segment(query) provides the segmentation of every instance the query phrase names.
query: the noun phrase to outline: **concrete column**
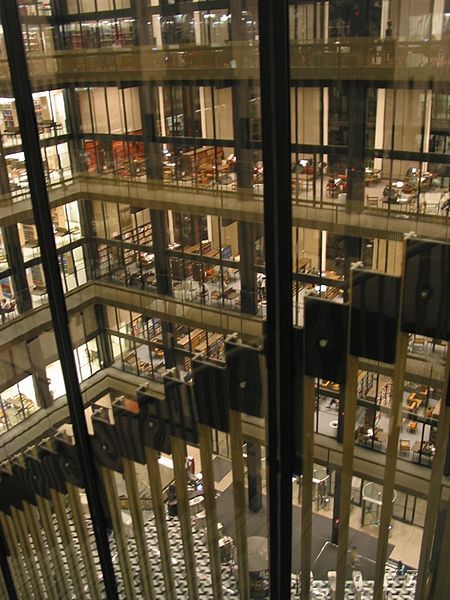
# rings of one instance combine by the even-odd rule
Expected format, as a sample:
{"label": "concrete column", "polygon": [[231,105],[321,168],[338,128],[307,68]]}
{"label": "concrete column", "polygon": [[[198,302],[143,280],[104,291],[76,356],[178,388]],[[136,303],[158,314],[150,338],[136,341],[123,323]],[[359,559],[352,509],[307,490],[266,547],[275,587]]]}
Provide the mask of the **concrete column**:
{"label": "concrete column", "polygon": [[431,34],[433,38],[439,40],[442,38],[442,34],[445,9],[446,4],[445,0],[433,0],[433,10],[431,28]]}
{"label": "concrete column", "polygon": [[382,39],[386,37],[386,31],[388,27],[389,16],[390,0],[382,0],[381,12],[380,33],[380,39]]}
{"label": "concrete column", "polygon": [[193,15],[194,17],[194,26],[195,44],[197,45],[206,44],[208,40],[204,40],[202,34],[202,24],[200,19],[200,15],[199,11],[194,11]]}
{"label": "concrete column", "polygon": [[241,311],[248,314],[256,314],[257,310],[256,285],[256,273],[254,268],[256,257],[255,247],[256,237],[256,224],[250,223],[238,222],[238,231],[240,259],[241,297]]}
{"label": "concrete column", "polygon": [[328,42],[328,38],[329,36],[328,32],[329,26],[329,1],[325,1],[324,4],[323,25],[323,40],[324,42]]}
{"label": "concrete column", "polygon": [[[329,123],[329,87],[325,87],[321,89],[322,115],[322,124],[323,138],[322,142],[324,146],[328,145],[329,141],[329,133],[328,129]],[[328,163],[328,155],[324,153],[323,160],[326,163]],[[326,30],[328,32],[328,26]]]}
{"label": "concrete column", "polygon": [[[377,91],[376,111],[375,132],[375,139],[374,143],[376,149],[380,149],[384,147],[384,128],[385,106],[386,90],[379,88]],[[379,158],[374,158],[374,168],[382,170],[383,166],[383,159]]]}
{"label": "concrete column", "polygon": [[[424,114],[423,117],[423,146],[421,151],[426,153],[429,152],[430,139],[431,129],[432,111],[432,107],[433,91],[430,89],[425,92]],[[428,162],[424,162],[422,165],[422,171],[425,172],[428,170]]]}
{"label": "concrete column", "polygon": [[54,400],[53,396],[50,390],[49,383],[45,368],[45,362],[43,356],[42,350],[40,346],[39,337],[38,337],[26,342],[32,373],[33,382],[36,393],[37,402],[40,407],[45,408],[51,406]]}
{"label": "concrete column", "polygon": [[110,338],[106,331],[108,325],[106,311],[105,305],[95,304],[94,307],[97,324],[100,333],[98,337],[99,344],[100,362],[101,368],[106,368],[112,365],[114,361],[113,358],[113,353]]}
{"label": "concrete column", "polygon": [[96,261],[98,257],[97,249],[93,241],[93,223],[94,219],[92,207],[92,202],[89,200],[81,200],[77,201],[80,218],[80,225],[82,234],[85,240],[85,244],[83,246],[83,253],[87,279],[91,280],[95,278]]}
{"label": "concrete column", "polygon": [[348,286],[350,279],[350,274],[351,264],[360,260],[361,256],[361,247],[362,241],[360,237],[353,237],[347,236],[345,239],[345,247],[344,270],[344,278],[347,285],[345,286],[344,291],[344,302],[348,301]]}
{"label": "concrete column", "polygon": [[321,230],[321,246],[320,267],[320,272],[323,273],[326,271],[326,267],[327,245],[327,231],[323,230],[322,232]]}

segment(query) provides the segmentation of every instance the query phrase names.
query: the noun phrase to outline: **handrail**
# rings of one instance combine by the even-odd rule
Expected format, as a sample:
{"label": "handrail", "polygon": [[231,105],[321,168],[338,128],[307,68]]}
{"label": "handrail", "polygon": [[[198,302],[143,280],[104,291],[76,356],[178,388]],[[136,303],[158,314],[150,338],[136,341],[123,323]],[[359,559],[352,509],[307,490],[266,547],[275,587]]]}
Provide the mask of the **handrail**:
{"label": "handrail", "polygon": [[[252,70],[252,77],[259,77],[259,43],[254,41],[235,41],[222,46],[192,45],[182,44],[162,49],[149,46],[135,46],[120,48],[103,48],[76,50],[61,50],[46,54],[33,53],[28,55],[28,62],[31,78],[66,79],[79,78],[79,73],[111,73],[123,71],[147,73],[151,72],[167,74],[192,70],[199,73],[206,69],[213,69],[218,79],[225,68],[227,77],[240,77],[240,71]],[[291,68],[294,72],[298,69],[311,68],[355,69],[353,77],[364,78],[364,73],[357,69],[387,69],[393,78],[404,79],[403,69],[413,69],[417,77],[422,79],[436,68],[444,71],[450,67],[449,54],[449,39],[421,41],[401,41],[390,38],[382,39],[363,37],[333,39],[326,42],[291,43]],[[0,61],[0,79],[9,79],[9,67],[5,59]]]}

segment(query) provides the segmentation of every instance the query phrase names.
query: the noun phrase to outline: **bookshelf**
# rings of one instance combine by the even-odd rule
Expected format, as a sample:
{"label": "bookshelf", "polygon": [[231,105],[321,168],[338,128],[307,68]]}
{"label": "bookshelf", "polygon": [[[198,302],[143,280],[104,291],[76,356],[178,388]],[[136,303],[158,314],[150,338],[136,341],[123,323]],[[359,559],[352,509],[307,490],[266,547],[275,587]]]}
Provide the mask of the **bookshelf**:
{"label": "bookshelf", "polygon": [[[192,331],[181,338],[177,342],[177,346],[183,350],[187,353],[195,352],[200,351],[201,345],[205,342],[206,344],[206,331],[201,329],[193,329]],[[184,359],[184,368],[187,372],[191,367],[191,357],[185,354]]]}
{"label": "bookshelf", "polygon": [[[201,263],[195,260],[191,260],[186,256],[186,258],[170,257],[170,264],[172,276],[175,280],[181,281],[187,277],[192,276],[195,281],[199,282],[205,280],[205,271],[211,270],[211,266],[208,264],[202,267]],[[212,252],[212,244],[210,240],[203,240],[203,241],[194,245],[184,247],[183,252],[179,247],[175,249],[184,255],[205,255]]]}
{"label": "bookshelf", "polygon": [[221,147],[205,146],[204,147],[197,149],[184,152],[181,157],[181,169],[186,172],[187,175],[191,175],[197,171],[213,169],[216,161],[221,161],[223,157],[223,150]]}
{"label": "bookshelf", "polygon": [[[365,398],[370,390],[373,386],[374,376],[373,372],[363,370],[359,370],[358,374],[357,391],[357,398],[360,399]],[[328,380],[321,380],[319,384],[319,393],[338,398],[340,391],[340,385]]]}
{"label": "bookshelf", "polygon": [[4,130],[11,130],[18,127],[18,123],[14,100],[10,102],[5,102],[0,105],[0,114],[1,112],[4,128]]}

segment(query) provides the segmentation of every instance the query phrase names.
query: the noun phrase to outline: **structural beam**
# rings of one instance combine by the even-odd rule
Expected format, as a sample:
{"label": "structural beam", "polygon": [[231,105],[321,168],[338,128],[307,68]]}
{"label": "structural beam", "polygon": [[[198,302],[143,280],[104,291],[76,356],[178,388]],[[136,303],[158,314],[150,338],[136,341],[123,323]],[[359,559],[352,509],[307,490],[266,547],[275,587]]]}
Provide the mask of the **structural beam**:
{"label": "structural beam", "polygon": [[291,592],[292,486],[293,441],[292,422],[292,402],[290,397],[293,393],[292,342],[292,243],[290,121],[290,66],[288,12],[288,2],[284,0],[259,0],[260,40],[260,78],[263,144],[264,180],[264,211],[267,294],[267,338],[266,351],[268,382],[268,456],[269,476],[270,596],[279,600],[290,598]]}

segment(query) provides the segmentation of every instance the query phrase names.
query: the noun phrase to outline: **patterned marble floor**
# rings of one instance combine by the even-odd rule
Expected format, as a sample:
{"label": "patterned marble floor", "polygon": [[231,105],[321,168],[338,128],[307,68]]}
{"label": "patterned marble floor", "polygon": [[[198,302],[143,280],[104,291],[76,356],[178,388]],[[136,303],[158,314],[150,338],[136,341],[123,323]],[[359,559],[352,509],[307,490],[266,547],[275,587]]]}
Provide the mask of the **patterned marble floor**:
{"label": "patterned marble floor", "polygon": [[[153,511],[143,510],[145,532],[155,591],[157,600],[185,600],[188,596],[187,581],[181,541],[181,532],[178,518],[174,517],[167,520],[170,547],[175,580],[176,598],[168,598],[165,592],[157,540],[157,535]],[[193,535],[199,596],[203,599],[213,599],[210,565],[205,532],[193,526]],[[401,578],[396,575],[396,564],[389,561],[386,566],[385,589],[385,598],[391,600],[413,600],[416,582],[416,572],[410,572]],[[136,545],[133,536],[129,535],[127,539],[127,549],[136,598],[144,598]],[[237,582],[232,561],[222,564],[223,598],[227,600],[239,597]],[[69,521],[73,539],[73,544],[70,550],[73,554],[83,583],[85,597],[90,598],[81,551],[75,532],[75,528],[69,514]],[[347,582],[345,598],[349,600],[371,600],[373,596],[373,582],[364,582],[361,591],[357,592],[351,582]],[[316,580],[312,581],[311,600],[331,600],[333,596],[328,582]],[[126,598],[123,580],[120,570],[116,544],[112,532],[110,538],[114,567],[119,589],[119,599]],[[91,519],[85,518],[93,549],[93,554],[103,597],[104,595],[98,556],[95,549]],[[66,556],[62,553],[68,593],[62,600],[78,599],[70,582],[70,574]],[[292,576],[292,599],[300,599],[300,587],[297,575]],[[58,542],[62,551],[62,542],[58,534]],[[36,564],[39,575],[41,566],[40,562]]]}

